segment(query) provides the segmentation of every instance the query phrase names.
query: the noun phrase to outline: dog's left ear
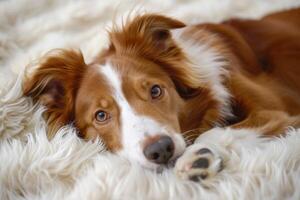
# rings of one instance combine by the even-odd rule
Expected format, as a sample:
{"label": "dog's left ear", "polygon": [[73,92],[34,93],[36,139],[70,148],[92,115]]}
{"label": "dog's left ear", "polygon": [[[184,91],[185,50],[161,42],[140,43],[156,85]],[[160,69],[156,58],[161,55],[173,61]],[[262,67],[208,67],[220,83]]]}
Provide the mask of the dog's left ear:
{"label": "dog's left ear", "polygon": [[160,15],[150,14],[144,14],[146,15],[138,16],[135,18],[120,30],[114,29],[110,34],[111,45],[110,46],[110,50],[112,50],[116,53],[124,53],[128,52],[137,54],[148,58],[157,59],[157,58],[167,56],[170,52],[174,46],[171,35],[170,30],[185,27],[185,24],[182,22],[171,18]]}
{"label": "dog's left ear", "polygon": [[24,80],[23,87],[24,95],[32,98],[34,102],[38,102],[46,107],[45,113],[49,127],[48,132],[48,136],[51,138],[59,128],[66,124],[71,123],[74,119],[74,108],[77,90],[78,90],[81,80],[87,67],[84,61],[83,55],[80,52],[72,50],[56,50],[51,52],[50,52],[40,61],[39,66],[30,76],[27,75]]}
{"label": "dog's left ear", "polygon": [[183,67],[182,62],[185,58],[185,56],[177,45],[172,37],[171,30],[185,27],[186,25],[182,22],[172,18],[161,15],[151,14],[145,14],[134,18],[133,20],[128,22],[119,30],[116,26],[110,33],[110,41],[111,43],[109,49],[104,53],[135,55],[151,60],[159,65],[169,74],[175,85],[179,94],[184,98],[191,98],[197,95],[199,84],[194,84],[195,74],[191,74],[188,68]]}
{"label": "dog's left ear", "polygon": [[170,76],[175,85],[179,95],[186,99],[192,98],[199,94],[198,76],[186,67],[184,62],[186,59],[184,54],[181,49],[176,43],[172,37],[171,30],[185,27],[184,23],[175,19],[161,15],[149,14],[139,16],[135,17],[132,21],[127,22],[121,29],[115,28],[110,32],[110,41],[111,43],[109,49],[104,53],[109,54],[126,54],[132,56],[139,56],[150,60],[156,63],[164,69]]}

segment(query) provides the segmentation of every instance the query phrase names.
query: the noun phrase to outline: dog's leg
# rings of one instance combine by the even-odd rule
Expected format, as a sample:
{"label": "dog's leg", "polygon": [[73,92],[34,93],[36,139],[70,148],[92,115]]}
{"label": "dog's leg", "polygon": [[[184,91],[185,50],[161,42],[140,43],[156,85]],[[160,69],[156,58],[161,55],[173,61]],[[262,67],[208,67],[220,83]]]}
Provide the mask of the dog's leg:
{"label": "dog's leg", "polygon": [[200,181],[205,184],[209,184],[218,173],[218,172],[222,170],[224,166],[235,165],[234,160],[230,159],[233,151],[237,155],[244,148],[248,146],[249,148],[258,147],[258,145],[267,140],[271,139],[271,137],[258,138],[261,136],[273,136],[283,134],[288,127],[294,127],[296,128],[300,126],[300,116],[290,116],[283,112],[277,111],[261,111],[251,115],[243,121],[231,127],[223,128],[214,128],[204,133],[197,138],[193,145],[189,146],[181,157],[177,160],[175,167],[175,172],[181,179],[189,179],[197,181]]}
{"label": "dog's leg", "polygon": [[270,110],[261,110],[249,114],[249,116],[244,120],[232,126],[231,127],[235,129],[240,129],[249,127],[254,128],[258,130],[260,134],[267,136],[277,136],[283,134],[289,126],[290,127],[299,128],[300,126],[300,115],[292,116],[287,113],[282,111]]}
{"label": "dog's leg", "polygon": [[174,169],[177,176],[182,179],[187,180],[200,181],[202,184],[207,186],[215,180],[217,180],[213,178],[225,167],[229,165],[235,165],[235,161],[230,159],[232,152],[237,154],[241,151],[241,147],[250,146],[248,147],[258,146],[260,142],[265,139],[258,139],[259,135],[255,130],[247,129],[216,128],[214,128],[199,136],[194,143],[194,144],[188,147],[185,152],[177,161]]}

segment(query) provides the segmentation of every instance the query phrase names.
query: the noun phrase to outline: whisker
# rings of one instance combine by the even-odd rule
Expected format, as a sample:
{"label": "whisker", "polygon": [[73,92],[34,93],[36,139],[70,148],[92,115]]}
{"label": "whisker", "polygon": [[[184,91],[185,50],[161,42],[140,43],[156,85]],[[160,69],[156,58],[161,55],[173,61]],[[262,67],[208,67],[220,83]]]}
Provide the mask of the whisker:
{"label": "whisker", "polygon": [[195,128],[197,129],[193,129],[186,131],[180,134],[185,135],[191,132],[197,131],[202,132],[202,131],[207,129],[204,128]]}
{"label": "whisker", "polygon": [[182,133],[181,133],[184,139],[188,146],[189,145],[193,144],[193,142],[199,135],[207,130],[206,128],[195,128],[197,129],[192,129],[184,132]]}
{"label": "whisker", "polygon": [[193,143],[193,141],[201,134],[194,134],[192,135],[188,135],[190,136],[183,137],[187,144],[189,145]]}
{"label": "whisker", "polygon": [[189,138],[184,138],[185,141],[189,142],[193,142],[197,137],[197,136]]}
{"label": "whisker", "polygon": [[201,134],[197,133],[193,133],[195,134],[188,135],[183,138],[190,138],[195,136],[199,136]]}

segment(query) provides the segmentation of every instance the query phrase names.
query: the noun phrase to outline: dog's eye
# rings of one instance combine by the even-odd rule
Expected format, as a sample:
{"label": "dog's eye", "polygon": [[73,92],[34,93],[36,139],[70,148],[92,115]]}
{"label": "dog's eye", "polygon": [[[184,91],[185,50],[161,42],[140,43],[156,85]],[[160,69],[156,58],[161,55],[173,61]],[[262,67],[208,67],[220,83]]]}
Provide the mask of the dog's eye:
{"label": "dog's eye", "polygon": [[97,111],[95,115],[96,120],[99,122],[103,122],[107,121],[110,117],[108,113],[104,111],[100,110],[102,111]]}
{"label": "dog's eye", "polygon": [[158,85],[154,85],[153,87],[152,85],[151,91],[150,91],[152,99],[156,99],[160,97],[161,97],[163,92],[161,87]]}

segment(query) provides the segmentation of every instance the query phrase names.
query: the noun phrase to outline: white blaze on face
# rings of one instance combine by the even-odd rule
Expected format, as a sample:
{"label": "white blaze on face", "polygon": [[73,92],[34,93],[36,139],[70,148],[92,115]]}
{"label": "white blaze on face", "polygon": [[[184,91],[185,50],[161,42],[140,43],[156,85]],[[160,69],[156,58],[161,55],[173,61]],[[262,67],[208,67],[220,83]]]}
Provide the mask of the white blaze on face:
{"label": "white blaze on face", "polygon": [[156,120],[149,117],[140,115],[136,113],[125,97],[122,88],[122,80],[120,74],[112,67],[110,63],[105,64],[107,65],[100,66],[100,72],[106,77],[107,81],[111,86],[113,88],[113,92],[112,96],[118,105],[120,110],[120,117],[119,115],[121,126],[120,131],[121,139],[123,147],[119,154],[131,160],[136,161],[145,166],[151,168],[156,168],[157,165],[146,160],[143,153],[142,144],[147,137],[148,136],[163,135],[167,135],[171,137],[174,143],[175,151],[173,157],[180,156],[178,155],[182,154],[185,148],[185,143],[182,136],[178,133],[171,131],[156,121]]}

